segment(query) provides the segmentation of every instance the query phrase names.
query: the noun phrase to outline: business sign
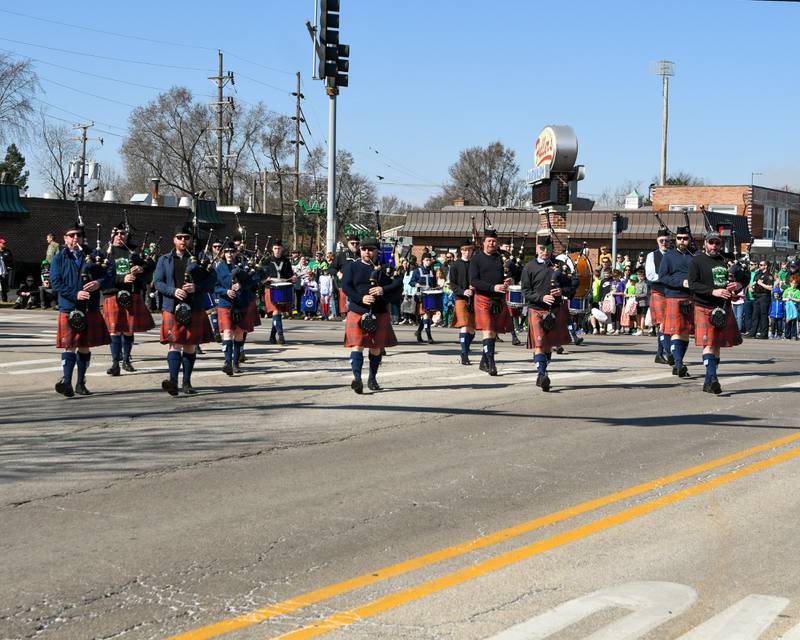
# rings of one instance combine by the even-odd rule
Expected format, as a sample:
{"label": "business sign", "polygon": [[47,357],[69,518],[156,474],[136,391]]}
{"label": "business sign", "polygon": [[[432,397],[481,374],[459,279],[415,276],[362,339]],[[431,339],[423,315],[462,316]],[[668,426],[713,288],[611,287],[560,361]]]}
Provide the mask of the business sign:
{"label": "business sign", "polygon": [[565,125],[553,125],[545,127],[536,138],[534,154],[534,164],[536,169],[543,167],[549,167],[551,171],[568,171],[574,167],[577,157],[578,147],[577,138],[573,129]]}

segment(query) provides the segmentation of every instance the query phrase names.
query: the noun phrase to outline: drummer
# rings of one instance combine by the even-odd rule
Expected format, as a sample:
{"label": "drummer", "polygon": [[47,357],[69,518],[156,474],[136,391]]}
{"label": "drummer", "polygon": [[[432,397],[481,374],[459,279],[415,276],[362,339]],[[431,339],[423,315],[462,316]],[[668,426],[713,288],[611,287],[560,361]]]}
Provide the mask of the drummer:
{"label": "drummer", "polygon": [[285,344],[284,332],[282,320],[284,314],[291,315],[292,301],[291,295],[288,302],[273,304],[271,298],[270,285],[275,282],[281,281],[294,283],[297,278],[294,273],[290,260],[284,256],[283,242],[279,239],[272,241],[271,250],[271,255],[264,265],[263,272],[266,277],[264,281],[267,285],[265,292],[265,307],[267,315],[272,317],[272,326],[269,340],[270,344]]}
{"label": "drummer", "polygon": [[435,288],[437,283],[436,275],[432,267],[433,259],[429,252],[422,255],[421,266],[414,270],[410,279],[409,286],[416,289],[418,293],[418,325],[415,335],[419,343],[423,343],[422,334],[423,329],[425,330],[428,344],[434,344],[431,332],[432,320],[432,316],[435,309],[426,309],[422,300],[422,292],[426,290]]}
{"label": "drummer", "polygon": [[459,338],[462,365],[470,365],[469,355],[470,347],[475,335],[475,320],[473,302],[473,291],[469,284],[469,262],[474,250],[474,245],[470,239],[464,239],[459,248],[459,259],[451,263],[449,270],[449,283],[455,298],[452,326],[460,329]]}
{"label": "drummer", "polygon": [[[504,272],[504,276],[511,279],[514,285],[519,285],[522,269],[521,265],[517,264],[515,257],[511,251],[511,245],[507,243],[500,244],[499,252],[503,258]],[[511,332],[513,346],[522,344],[517,335],[517,330],[522,330],[522,306],[516,306],[508,305],[512,319]]]}

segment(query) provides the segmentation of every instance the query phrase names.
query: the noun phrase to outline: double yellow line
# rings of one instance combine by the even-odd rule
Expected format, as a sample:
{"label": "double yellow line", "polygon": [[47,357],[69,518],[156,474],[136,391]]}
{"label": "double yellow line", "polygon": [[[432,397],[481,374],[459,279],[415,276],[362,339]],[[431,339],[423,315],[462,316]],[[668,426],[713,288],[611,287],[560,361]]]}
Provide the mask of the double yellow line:
{"label": "double yellow line", "polygon": [[[515,538],[529,532],[621,501],[735,462],[800,440],[800,433],[796,433],[599,498],[457,545],[450,547],[307,593],[249,613],[174,636],[169,640],[206,640],[302,609],[308,606],[388,579]],[[457,571],[315,622],[301,629],[279,636],[283,640],[312,638],[460,584],[526,559],[643,516],[659,509],[799,456],[800,448],[795,448],[737,470],[644,503],[549,538],[497,556],[473,566]]]}

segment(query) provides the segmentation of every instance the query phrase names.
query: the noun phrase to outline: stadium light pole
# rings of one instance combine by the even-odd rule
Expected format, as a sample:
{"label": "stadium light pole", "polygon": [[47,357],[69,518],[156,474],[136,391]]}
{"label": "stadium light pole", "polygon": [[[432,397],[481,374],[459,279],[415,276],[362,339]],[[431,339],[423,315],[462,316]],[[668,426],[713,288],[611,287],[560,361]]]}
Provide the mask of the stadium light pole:
{"label": "stadium light pole", "polygon": [[666,60],[661,60],[653,64],[653,70],[656,75],[660,75],[662,79],[663,108],[662,129],[661,162],[661,169],[659,181],[659,185],[663,187],[666,183],[667,169],[667,142],[668,120],[669,78],[675,76],[675,66],[674,62]]}

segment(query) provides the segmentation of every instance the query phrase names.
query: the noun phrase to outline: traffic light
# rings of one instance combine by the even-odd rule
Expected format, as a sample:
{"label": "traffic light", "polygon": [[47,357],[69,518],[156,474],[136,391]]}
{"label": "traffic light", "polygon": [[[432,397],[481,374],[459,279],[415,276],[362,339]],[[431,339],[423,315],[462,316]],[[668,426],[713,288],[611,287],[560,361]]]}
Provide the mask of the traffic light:
{"label": "traffic light", "polygon": [[318,74],[321,79],[330,78],[335,86],[342,87],[348,86],[349,56],[349,45],[339,44],[340,8],[340,0],[320,0],[319,44],[320,48]]}

